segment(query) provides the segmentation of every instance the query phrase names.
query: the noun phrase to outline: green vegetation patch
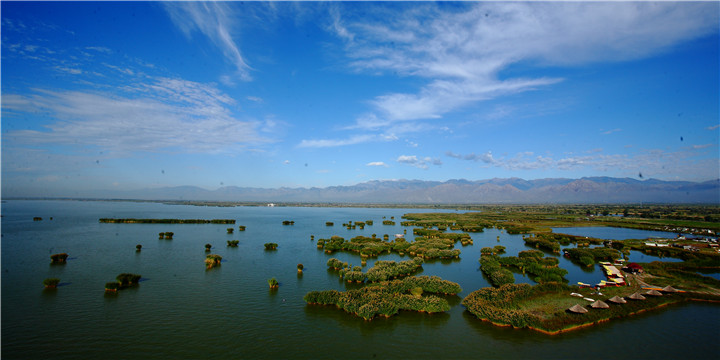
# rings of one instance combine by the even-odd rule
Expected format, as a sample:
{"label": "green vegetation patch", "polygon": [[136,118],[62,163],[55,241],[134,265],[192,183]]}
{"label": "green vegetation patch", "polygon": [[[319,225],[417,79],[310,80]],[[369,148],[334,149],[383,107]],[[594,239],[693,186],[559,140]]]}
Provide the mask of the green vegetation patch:
{"label": "green vegetation patch", "polygon": [[422,236],[416,238],[414,242],[409,242],[404,238],[395,238],[391,241],[378,238],[373,235],[373,237],[368,237],[358,236],[351,239],[347,240],[339,236],[333,236],[329,239],[319,239],[316,246],[328,253],[332,253],[338,251],[345,251],[358,253],[362,256],[367,257],[375,257],[383,253],[395,252],[401,255],[408,253],[412,256],[420,257],[425,259],[446,258],[458,258],[461,250],[453,249],[455,242],[464,239],[469,238],[469,234],[442,234],[442,236],[430,238]]}
{"label": "green vegetation patch", "polygon": [[611,248],[571,248],[566,250],[567,256],[573,261],[587,267],[593,266],[596,262],[603,261],[609,261],[611,262],[621,257],[621,253],[617,249]]}
{"label": "green vegetation patch", "polygon": [[514,277],[511,271],[504,267],[511,267],[519,271],[532,275],[532,279],[538,283],[559,282],[567,281],[564,278],[568,271],[559,267],[559,260],[554,257],[543,257],[543,252],[536,250],[521,251],[517,256],[512,256],[500,257],[486,252],[481,254],[479,261],[481,265],[481,270],[486,276],[493,287],[501,287],[502,285],[514,283]]}
{"label": "green vegetation patch", "polygon": [[308,292],[303,298],[308,304],[335,305],[345,311],[356,315],[366,320],[370,320],[378,316],[390,317],[396,314],[401,310],[435,313],[448,311],[451,307],[446,299],[432,295],[424,295],[424,293],[438,293],[440,289],[449,289],[457,293],[461,291],[459,285],[436,277],[421,276],[423,277],[409,277],[402,280],[396,280],[379,283],[359,289],[342,292],[334,290]]}

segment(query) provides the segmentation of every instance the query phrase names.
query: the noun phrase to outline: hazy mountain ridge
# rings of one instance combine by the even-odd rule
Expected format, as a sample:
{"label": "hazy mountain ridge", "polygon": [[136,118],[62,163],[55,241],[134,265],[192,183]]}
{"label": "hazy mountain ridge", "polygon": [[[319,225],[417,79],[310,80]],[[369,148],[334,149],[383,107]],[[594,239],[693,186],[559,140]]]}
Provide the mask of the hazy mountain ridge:
{"label": "hazy mountain ridge", "polygon": [[272,202],[316,202],[385,203],[465,204],[470,203],[633,203],[643,202],[666,203],[699,203],[720,204],[720,179],[703,182],[648,180],[639,180],[628,178],[587,177],[579,179],[564,178],[527,180],[516,178],[476,180],[454,179],[443,182],[414,180],[374,180],[350,186],[334,186],[323,188],[258,188],[227,186],[214,190],[209,190],[193,186],[168,187],[133,191],[110,191],[94,193],[92,197],[99,198],[153,200],[243,201]]}

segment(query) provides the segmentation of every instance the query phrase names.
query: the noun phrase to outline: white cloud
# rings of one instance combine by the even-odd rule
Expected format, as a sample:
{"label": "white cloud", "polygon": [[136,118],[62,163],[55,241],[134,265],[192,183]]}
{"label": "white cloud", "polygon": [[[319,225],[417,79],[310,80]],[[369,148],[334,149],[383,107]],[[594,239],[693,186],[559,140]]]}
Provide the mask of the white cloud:
{"label": "white cloud", "polygon": [[298,147],[303,148],[315,148],[334,147],[341,146],[358,144],[367,142],[371,141],[375,141],[379,140],[377,136],[371,135],[357,135],[346,139],[332,139],[310,140],[302,140],[298,146]]}
{"label": "white cloud", "polygon": [[718,145],[714,144],[703,144],[701,145],[693,145],[692,148],[695,149],[702,149],[711,147],[716,146]]}
{"label": "white cloud", "polygon": [[447,7],[423,4],[402,12],[395,11],[393,5],[382,8],[375,17],[341,18],[339,14],[333,14],[333,28],[340,39],[345,40],[352,67],[359,71],[391,73],[428,79],[428,83],[421,87],[417,93],[390,93],[379,95],[371,102],[382,121],[358,121],[356,127],[376,127],[379,123],[423,119],[438,119],[450,112],[481,101],[552,85],[563,79],[550,77],[522,78],[503,78],[498,74],[513,64],[524,62],[530,65],[575,65],[596,62],[633,60],[659,53],[679,43],[714,31],[718,20],[717,9],[712,3],[586,2],[534,2],[530,3],[480,2]]}
{"label": "white cloud", "polygon": [[429,165],[433,165],[438,166],[442,165],[442,161],[437,158],[433,158],[429,157],[419,158],[415,155],[400,155],[396,161],[401,163],[406,164],[423,169],[428,169]]}
{"label": "white cloud", "polygon": [[720,124],[712,126],[705,128],[708,130],[715,130],[719,128],[720,128]]}
{"label": "white cloud", "polygon": [[[218,2],[169,2],[164,4],[167,11],[175,25],[179,27],[188,38],[194,31],[198,31],[210,39],[222,52],[226,59],[234,65],[239,79],[247,81],[251,80],[250,72],[251,68],[246,62],[239,48],[231,34],[232,28],[236,25],[231,8],[228,3]],[[229,79],[225,78],[225,82],[230,83]]]}
{"label": "white cloud", "polygon": [[636,155],[616,154],[605,154],[594,152],[590,155],[556,158],[552,156],[535,155],[531,152],[519,153],[512,157],[495,158],[489,153],[478,155],[472,153],[464,155],[447,152],[446,155],[453,158],[469,161],[482,162],[484,167],[495,167],[513,171],[554,170],[582,172],[603,173],[614,176],[634,176],[640,170],[650,177],[654,176],[659,178],[677,175],[678,173],[691,174],[692,178],[700,180],[715,179],[720,169],[716,158],[707,158],[708,152],[700,150],[718,146],[715,144],[696,146],[676,152],[669,152],[661,150],[646,150]]}
{"label": "white cloud", "polygon": [[460,155],[449,151],[445,153],[447,156],[463,160],[480,161],[487,164],[492,164],[496,162],[492,155],[490,151],[484,154],[478,154],[472,153],[465,155]]}
{"label": "white cloud", "polygon": [[180,79],[156,78],[148,83],[137,84],[133,87],[124,89],[129,94],[125,96],[100,92],[78,91],[53,91],[37,89],[28,95],[4,94],[2,100],[3,116],[20,113],[49,112],[58,121],[45,125],[45,131],[30,130],[10,131],[12,138],[22,144],[57,144],[79,146],[89,145],[118,152],[151,151],[168,151],[186,153],[225,153],[241,151],[248,146],[271,142],[269,138],[259,135],[260,121],[235,119],[228,107],[235,101],[212,86]]}
{"label": "white cloud", "polygon": [[74,68],[70,68],[61,66],[55,66],[54,69],[56,69],[58,71],[68,73],[73,75],[77,75],[82,74],[82,70]]}
{"label": "white cloud", "polygon": [[381,161],[377,162],[371,162],[365,165],[368,166],[373,166],[388,167],[388,165]]}
{"label": "white cloud", "polygon": [[89,50],[93,50],[99,52],[107,54],[112,54],[113,52],[112,50],[106,47],[98,46],[94,46],[90,47],[85,47],[85,49]]}

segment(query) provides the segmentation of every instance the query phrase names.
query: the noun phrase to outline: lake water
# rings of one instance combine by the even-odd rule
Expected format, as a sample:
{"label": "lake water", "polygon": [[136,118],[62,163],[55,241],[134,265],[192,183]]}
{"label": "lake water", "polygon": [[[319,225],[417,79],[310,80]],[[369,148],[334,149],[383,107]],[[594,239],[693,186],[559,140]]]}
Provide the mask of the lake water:
{"label": "lake water", "polygon": [[[435,275],[459,283],[465,291],[449,299],[453,309],[445,313],[432,315],[408,312],[367,322],[333,307],[307,306],[301,298],[310,290],[345,289],[349,287],[324,265],[331,256],[360,266],[360,256],[342,253],[328,255],[317,249],[311,235],[318,239],[336,235],[350,237],[402,233],[401,216],[405,213],[431,210],[355,208],[205,207],[126,202],[74,201],[3,201],[2,210],[2,359],[57,359],[304,358],[320,359],[341,358],[525,359],[590,358],[648,359],[662,357],[717,358],[720,306],[702,303],[682,304],[551,338],[531,331],[499,328],[480,321],[465,311],[459,301],[472,291],[488,285],[478,268],[479,248],[503,244],[511,256],[526,248],[520,235],[510,235],[494,229],[472,234],[474,245],[461,247],[461,260],[425,262],[422,275]],[[234,235],[225,232],[232,225],[148,224],[100,224],[97,219],[102,218],[148,218],[237,219]],[[141,285],[106,296],[103,286],[124,271],[143,275]],[[596,268],[587,272],[561,258],[561,266],[569,270],[570,283],[603,277]],[[212,252],[224,256],[222,266],[206,271],[204,244],[213,244]],[[373,220],[375,225],[352,231],[341,226],[342,222]],[[65,252],[71,255],[66,265],[49,265],[49,254]],[[58,276],[62,284],[55,290],[43,290],[42,279]],[[279,290],[269,290],[266,280],[275,276],[280,282]],[[174,231],[174,240],[158,240],[158,232]],[[382,226],[383,217],[395,217],[396,226]],[[276,251],[264,251],[266,241],[280,244]],[[238,248],[226,248],[226,240],[240,240]],[[380,260],[404,260],[409,258],[389,254]],[[296,270],[297,263],[303,263],[306,269],[300,277]],[[294,220],[296,225],[282,226],[282,220]],[[135,244],[143,244],[142,252],[135,252]],[[326,220],[336,222],[334,227],[325,227]],[[248,227],[243,233],[236,229],[242,224]],[[44,221],[32,221],[35,216],[43,217]],[[364,271],[375,262],[371,259]]]}

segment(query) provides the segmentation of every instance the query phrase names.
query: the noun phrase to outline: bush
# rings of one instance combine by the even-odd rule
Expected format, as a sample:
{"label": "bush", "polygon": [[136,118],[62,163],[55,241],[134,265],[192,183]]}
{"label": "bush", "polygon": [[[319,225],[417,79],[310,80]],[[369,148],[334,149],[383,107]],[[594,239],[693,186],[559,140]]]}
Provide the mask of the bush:
{"label": "bush", "polygon": [[207,265],[207,269],[211,269],[215,266],[219,266],[220,265],[223,257],[217,254],[209,254],[204,261]]}
{"label": "bush", "polygon": [[278,246],[278,244],[276,243],[266,243],[264,244],[265,250],[276,250],[276,249]]}
{"label": "bush", "polygon": [[117,282],[107,282],[105,285],[105,290],[108,291],[116,291],[119,287],[119,283]]}
{"label": "bush", "polygon": [[268,279],[268,283],[270,288],[275,288],[279,287],[279,284],[277,280],[273,277],[274,278]]}
{"label": "bush", "polygon": [[499,287],[506,284],[513,284],[515,280],[512,272],[506,269],[500,269],[489,274],[490,281],[494,287]]}
{"label": "bush", "polygon": [[65,253],[61,253],[57,254],[54,254],[50,256],[51,258],[51,262],[56,263],[64,263],[68,257],[69,255]]}
{"label": "bush", "polygon": [[141,278],[141,275],[129,273],[120,273],[116,278],[120,286],[121,287],[125,287],[137,284],[138,283],[140,278]]}
{"label": "bush", "polygon": [[227,242],[227,246],[232,247],[238,247],[239,241],[240,240],[228,240]]}
{"label": "bush", "polygon": [[58,287],[56,286],[60,283],[60,279],[56,278],[47,278],[43,280],[43,285],[47,288],[51,288]]}

